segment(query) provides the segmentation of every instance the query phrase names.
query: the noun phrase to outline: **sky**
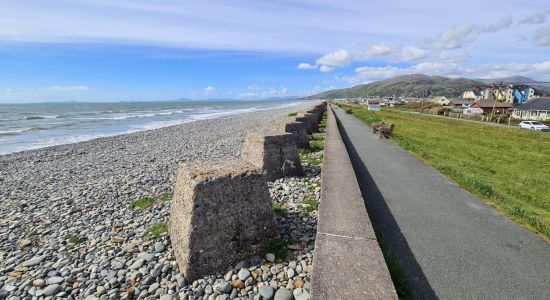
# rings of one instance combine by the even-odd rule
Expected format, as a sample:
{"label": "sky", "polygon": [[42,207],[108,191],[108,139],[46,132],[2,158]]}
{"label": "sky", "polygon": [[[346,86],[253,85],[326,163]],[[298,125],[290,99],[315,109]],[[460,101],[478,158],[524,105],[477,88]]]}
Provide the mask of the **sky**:
{"label": "sky", "polygon": [[543,81],[550,81],[550,4],[549,0],[515,1],[446,1],[424,0],[411,1],[285,0],[188,1],[184,0],[93,0],[0,0],[0,102],[9,103],[55,101],[149,101],[185,98],[196,99],[217,99],[221,98],[250,99],[308,95],[330,89],[347,87],[406,74],[419,73],[452,77],[491,78],[520,75]]}

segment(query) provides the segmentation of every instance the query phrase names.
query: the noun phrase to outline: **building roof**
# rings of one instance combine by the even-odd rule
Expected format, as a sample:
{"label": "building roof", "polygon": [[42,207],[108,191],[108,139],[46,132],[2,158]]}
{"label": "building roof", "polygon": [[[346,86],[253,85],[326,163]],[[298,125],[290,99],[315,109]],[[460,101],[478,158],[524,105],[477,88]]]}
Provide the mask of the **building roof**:
{"label": "building roof", "polygon": [[519,110],[550,110],[550,97],[542,97],[540,98],[536,98],[527,102],[526,102],[519,106],[514,109]]}
{"label": "building roof", "polygon": [[496,108],[511,108],[514,106],[510,103],[506,102],[501,102],[493,100],[479,100],[481,101],[477,101],[472,104],[473,105],[477,104],[480,108],[492,108],[493,106]]}
{"label": "building roof", "polygon": [[450,99],[450,103],[459,104],[470,104],[474,101],[473,99],[461,98],[457,98],[453,99]]}

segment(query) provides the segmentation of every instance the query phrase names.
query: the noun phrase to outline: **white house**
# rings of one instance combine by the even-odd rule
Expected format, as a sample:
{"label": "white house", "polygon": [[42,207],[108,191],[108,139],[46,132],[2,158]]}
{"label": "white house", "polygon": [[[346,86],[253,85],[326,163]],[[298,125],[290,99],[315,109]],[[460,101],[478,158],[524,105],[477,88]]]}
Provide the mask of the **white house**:
{"label": "white house", "polygon": [[439,105],[445,106],[449,104],[449,100],[444,96],[436,96],[438,97],[434,97],[429,100],[430,102],[437,103]]}
{"label": "white house", "polygon": [[463,97],[461,98],[468,99],[472,99],[476,101],[483,99],[483,95],[480,91],[473,89],[471,90],[467,90],[463,93]]}
{"label": "white house", "polygon": [[476,115],[480,115],[484,113],[483,109],[475,107],[466,107],[468,108],[463,109],[462,113],[465,115],[469,115],[471,116]]}
{"label": "white house", "polygon": [[513,118],[525,120],[550,120],[550,97],[542,97],[540,98],[536,98],[521,105],[516,107],[513,111],[512,116]]}
{"label": "white house", "polygon": [[377,99],[369,99],[368,98],[367,103],[368,110],[373,111],[380,111],[380,101]]}

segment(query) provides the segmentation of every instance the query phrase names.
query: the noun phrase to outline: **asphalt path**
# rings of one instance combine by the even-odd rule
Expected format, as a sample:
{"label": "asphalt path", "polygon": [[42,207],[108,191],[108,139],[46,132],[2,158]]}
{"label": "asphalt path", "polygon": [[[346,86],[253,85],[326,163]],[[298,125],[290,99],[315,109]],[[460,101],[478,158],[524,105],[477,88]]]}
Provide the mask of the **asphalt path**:
{"label": "asphalt path", "polygon": [[340,130],[353,163],[354,169],[374,228],[379,233],[390,252],[402,265],[412,299],[550,299],[550,245],[539,237],[511,220],[395,144],[391,140],[379,139],[368,126],[340,108],[334,106]]}

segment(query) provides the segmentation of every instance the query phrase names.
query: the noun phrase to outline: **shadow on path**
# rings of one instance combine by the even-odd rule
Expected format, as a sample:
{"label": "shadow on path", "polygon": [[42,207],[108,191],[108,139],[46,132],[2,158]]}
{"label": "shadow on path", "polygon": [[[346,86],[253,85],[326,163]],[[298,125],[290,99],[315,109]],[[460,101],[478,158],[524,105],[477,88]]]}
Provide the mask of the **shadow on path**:
{"label": "shadow on path", "polygon": [[378,242],[384,245],[389,254],[397,260],[405,273],[408,291],[411,299],[438,299],[411,250],[397,223],[372,177],[350,140],[345,129],[335,113],[342,138],[343,139],[350,157],[370,218],[377,235],[381,236],[383,240]]}

